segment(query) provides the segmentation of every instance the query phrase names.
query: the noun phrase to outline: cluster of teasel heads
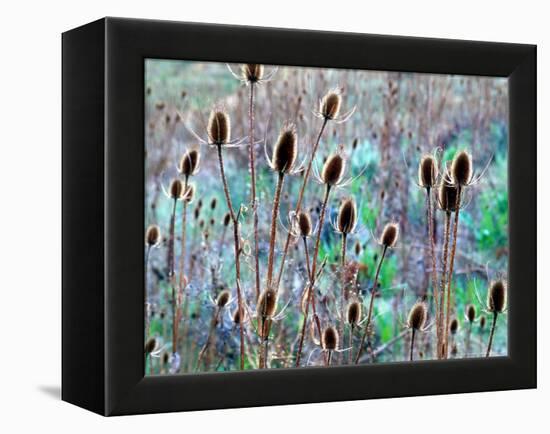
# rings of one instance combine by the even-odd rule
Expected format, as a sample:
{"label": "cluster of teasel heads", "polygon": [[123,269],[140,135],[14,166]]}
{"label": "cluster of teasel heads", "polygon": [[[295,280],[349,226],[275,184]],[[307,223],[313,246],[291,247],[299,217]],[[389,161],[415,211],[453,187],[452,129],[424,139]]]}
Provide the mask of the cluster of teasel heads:
{"label": "cluster of teasel heads", "polygon": [[[221,185],[227,210],[222,223],[224,237],[227,229],[233,232],[234,279],[211,300],[213,311],[207,336],[197,356],[195,370],[216,369],[220,356],[215,350],[216,328],[226,310],[238,334],[240,368],[251,367],[270,368],[270,338],[273,324],[284,317],[285,307],[280,307],[281,287],[290,246],[299,241],[305,257],[307,275],[299,302],[302,318],[293,351],[293,364],[297,367],[309,364],[303,360],[304,342],[310,339],[320,352],[327,366],[334,362],[334,353],[348,353],[339,360],[340,364],[361,363],[364,354],[372,362],[377,352],[373,347],[373,315],[381,269],[389,251],[396,246],[399,236],[399,225],[392,222],[385,225],[378,240],[381,251],[373,277],[370,295],[363,297],[353,285],[349,285],[345,278],[347,244],[349,236],[355,233],[359,220],[355,198],[348,196],[341,199],[333,226],[341,239],[340,264],[341,276],[340,287],[334,289],[336,312],[334,318],[320,319],[316,289],[326,264],[326,258],[320,258],[321,239],[329,203],[336,189],[345,189],[355,178],[345,178],[347,166],[345,146],[340,145],[324,162],[319,172],[315,164],[317,151],[328,123],[343,123],[354,113],[354,108],[341,115],[342,95],[340,90],[330,90],[320,100],[315,114],[320,118],[320,126],[312,147],[299,165],[299,140],[295,124],[284,123],[270,153],[264,145],[267,164],[277,179],[272,201],[266,264],[259,264],[258,204],[256,188],[255,87],[273,77],[275,69],[267,73],[262,65],[244,64],[238,74],[229,69],[233,75],[247,85],[249,90],[248,137],[232,140],[230,116],[222,106],[215,106],[210,113],[204,137],[189,129],[199,144],[187,150],[177,164],[178,176],[173,179],[165,192],[172,204],[167,241],[167,266],[171,292],[172,343],[168,351],[161,351],[158,338],[150,336],[146,303],[146,334],[145,357],[162,357],[161,367],[168,366],[167,371],[175,373],[180,370],[180,353],[190,348],[178,348],[178,331],[185,314],[181,308],[188,280],[185,270],[188,259],[186,252],[187,207],[196,195],[196,187],[190,181],[200,170],[201,144],[215,149]],[[457,314],[451,303],[452,279],[460,209],[464,204],[465,191],[480,179],[474,177],[471,156],[463,150],[442,172],[435,156],[424,156],[419,164],[418,183],[426,192],[432,264],[432,282],[438,357],[446,359],[456,327],[450,317]],[[225,154],[230,148],[247,145],[251,192],[250,203],[235,208],[225,170]],[[279,264],[276,268],[277,229],[280,218],[281,199],[286,179],[295,175],[301,181],[299,193],[291,209],[286,239],[280,246]],[[414,360],[415,336],[432,328],[427,323],[429,308],[425,298],[415,304],[410,311],[406,326],[411,331],[409,360]],[[506,283],[500,280],[490,286],[486,309],[493,317],[487,352],[491,350],[497,316],[505,311]],[[439,279],[436,261],[432,206],[434,199],[445,216],[444,255]],[[323,186],[323,196],[315,225],[304,203],[305,192],[310,182],[312,169],[314,179]],[[253,225],[252,248],[246,248],[241,232],[241,217],[248,208],[252,210]],[[159,225],[153,224],[146,231],[146,268],[152,248],[159,247],[162,241]],[[241,259],[243,254],[252,258],[254,282],[242,282]],[[471,327],[477,319],[474,305],[465,312]],[[176,268],[175,241],[181,240],[179,263]],[[177,215],[181,216],[181,234],[175,233]],[[480,327],[485,327],[485,317],[480,317]],[[450,218],[454,212],[454,225]]]}

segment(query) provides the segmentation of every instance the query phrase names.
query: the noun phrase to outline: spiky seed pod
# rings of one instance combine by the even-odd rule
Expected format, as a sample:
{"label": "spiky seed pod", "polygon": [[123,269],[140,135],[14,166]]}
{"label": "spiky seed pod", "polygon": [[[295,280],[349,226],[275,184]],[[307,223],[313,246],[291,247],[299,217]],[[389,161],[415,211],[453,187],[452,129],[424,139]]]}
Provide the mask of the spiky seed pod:
{"label": "spiky seed pod", "polygon": [[229,225],[230,221],[230,217],[231,217],[229,212],[227,212],[224,216],[223,220],[223,224],[226,228]]}
{"label": "spiky seed pod", "polygon": [[466,309],[466,316],[468,320],[470,323],[474,322],[476,315],[476,310],[474,305],[473,304],[469,304]]}
{"label": "spiky seed pod", "polygon": [[180,179],[176,178],[176,179],[172,180],[169,189],[170,196],[172,199],[179,200],[181,199],[184,191],[184,187],[183,183]]}
{"label": "spiky seed pod", "polygon": [[151,247],[156,246],[160,243],[161,239],[161,234],[160,229],[158,225],[151,225],[147,228],[146,233],[146,235],[145,240],[147,245]]}
{"label": "spiky seed pod", "polygon": [[414,304],[409,313],[408,320],[407,324],[409,328],[416,330],[423,330],[427,317],[427,308],[425,303],[421,302],[418,302]]}
{"label": "spiky seed pod", "polygon": [[336,328],[332,326],[327,326],[324,330],[322,334],[322,340],[321,342],[323,350],[332,351],[337,350],[339,341],[339,336]]}
{"label": "spiky seed pod", "polygon": [[185,193],[182,197],[183,200],[187,203],[192,203],[193,199],[194,201],[195,193],[196,189],[194,184],[189,184],[186,189]]}
{"label": "spiky seed pod", "polygon": [[438,200],[440,209],[447,212],[454,212],[456,207],[456,200],[458,192],[456,185],[452,182],[448,176],[445,176],[444,180],[440,183],[438,194]]}
{"label": "spiky seed pod", "polygon": [[297,218],[296,222],[298,231],[301,237],[309,237],[311,234],[313,229],[312,227],[312,223],[310,215],[307,211],[301,211],[297,214]]}
{"label": "spiky seed pod", "polygon": [[168,365],[169,361],[169,353],[166,351],[164,351],[162,355],[162,363],[164,366]]}
{"label": "spiky seed pod", "polygon": [[424,188],[433,188],[436,184],[438,173],[437,163],[435,158],[431,155],[425,155],[421,160],[419,166],[418,175],[419,179],[418,181],[420,186]]}
{"label": "spiky seed pod", "polygon": [[361,243],[358,241],[357,240],[354,246],[355,255],[358,256],[361,254],[362,248]]}
{"label": "spiky seed pod", "polygon": [[[241,324],[241,318],[239,308],[237,307],[234,311],[232,315],[232,319],[233,323],[237,325]],[[243,308],[243,317],[245,318],[245,322],[247,317],[245,308],[244,310]]]}
{"label": "spiky seed pod", "polygon": [[295,127],[293,124],[283,126],[273,150],[272,165],[273,170],[284,173],[291,171],[295,163],[297,156],[297,135]]}
{"label": "spiky seed pod", "polygon": [[264,66],[260,64],[244,64],[241,68],[241,73],[244,80],[249,82],[254,83],[261,81],[264,75]]}
{"label": "spiky seed pod", "polygon": [[380,241],[382,245],[388,248],[394,247],[398,239],[399,233],[399,227],[397,223],[388,223],[384,227]]}
{"label": "spiky seed pod", "polygon": [[200,154],[197,149],[192,149],[185,152],[179,163],[178,170],[183,176],[188,177],[194,175],[198,170],[199,165],[200,161]]}
{"label": "spiky seed pod", "polygon": [[494,313],[502,313],[506,309],[507,301],[507,282],[503,280],[496,280],[491,283],[488,294],[487,303],[487,310]]}
{"label": "spiky seed pod", "polygon": [[457,333],[459,325],[458,320],[455,318],[453,318],[450,323],[449,326],[449,332],[453,335],[455,335]]}
{"label": "spiky seed pod", "polygon": [[202,207],[203,203],[202,199],[199,199],[197,204],[197,208],[200,210]]}
{"label": "spiky seed pod", "polygon": [[198,206],[196,209],[195,207],[194,214],[194,218],[197,220],[199,218],[200,214],[200,209]]}
{"label": "spiky seed pod", "polygon": [[466,151],[464,150],[457,153],[454,158],[451,165],[451,175],[454,183],[462,187],[469,185],[471,181],[473,173],[473,167],[471,155]]}
{"label": "spiky seed pod", "polygon": [[332,120],[336,118],[339,114],[341,106],[341,95],[339,91],[332,90],[328,92],[322,99],[320,105],[320,112],[325,119]]}
{"label": "spiky seed pod", "polygon": [[330,186],[337,184],[341,181],[345,168],[345,161],[343,157],[338,152],[329,156],[323,166],[321,177],[322,182]]}
{"label": "spiky seed pod", "polygon": [[357,209],[355,201],[353,198],[345,198],[342,202],[338,212],[337,221],[337,228],[341,233],[348,234],[354,231],[357,223]]}
{"label": "spiky seed pod", "polygon": [[486,324],[486,318],[485,316],[481,316],[480,318],[480,322],[479,323],[480,329],[484,329]]}
{"label": "spiky seed pod", "polygon": [[356,149],[358,145],[359,140],[356,136],[356,139],[355,137],[352,143],[352,149],[354,150]]}
{"label": "spiky seed pod", "polygon": [[144,350],[146,354],[148,354],[152,353],[155,349],[157,345],[156,339],[154,337],[150,337],[146,342],[145,345]]}
{"label": "spiky seed pod", "polygon": [[212,211],[215,210],[217,204],[217,200],[215,197],[211,200],[210,207]]}
{"label": "spiky seed pod", "polygon": [[231,126],[229,116],[223,110],[219,109],[213,109],[210,114],[207,129],[208,137],[212,144],[218,145],[222,145],[227,144],[230,140]]}
{"label": "spiky seed pod", "polygon": [[257,306],[257,312],[260,317],[271,318],[274,314],[276,309],[277,301],[277,292],[273,289],[265,289],[260,295]]}
{"label": "spiky seed pod", "polygon": [[354,326],[358,324],[361,318],[362,306],[360,302],[356,301],[352,301],[348,306],[346,314],[347,322],[352,325],[354,325]]}
{"label": "spiky seed pod", "polygon": [[220,308],[221,308],[225,307],[228,302],[230,298],[230,294],[229,290],[224,290],[219,293],[219,294],[216,300],[216,305]]}

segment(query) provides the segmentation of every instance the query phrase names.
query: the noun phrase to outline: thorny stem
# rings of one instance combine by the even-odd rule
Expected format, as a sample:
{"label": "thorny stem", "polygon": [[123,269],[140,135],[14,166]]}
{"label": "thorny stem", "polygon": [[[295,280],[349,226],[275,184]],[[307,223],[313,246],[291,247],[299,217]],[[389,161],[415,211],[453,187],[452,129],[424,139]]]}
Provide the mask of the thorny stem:
{"label": "thorny stem", "polygon": [[[186,235],[186,223],[187,205],[187,201],[184,200],[183,205],[182,218],[181,241],[181,253],[179,265],[179,281],[180,289],[183,290],[184,272],[185,251]],[[188,185],[188,178],[186,175],[184,182],[184,195],[187,191]]]}
{"label": "thorny stem", "polygon": [[352,364],[353,360],[353,340],[354,324],[350,324],[349,341],[349,345],[350,349],[349,353],[348,364]]}
{"label": "thorny stem", "polygon": [[253,220],[254,242],[255,279],[256,301],[259,297],[260,293],[260,280],[259,257],[258,225],[256,190],[255,163],[254,140],[254,82],[250,82],[249,118],[249,157],[251,180],[251,197],[253,209]]}
{"label": "thorny stem", "polygon": [[[296,215],[300,212],[303,199],[304,192],[309,178],[312,166],[320,141],[321,137],[326,126],[328,121],[325,117],[322,124],[320,129],[315,143],[312,150],[311,157],[309,161],[303,178],[303,182],[301,187],[296,205],[294,211]],[[282,255],[281,262],[277,279],[276,286],[278,288],[283,275],[284,267],[292,235],[289,231],[285,244]]]}
{"label": "thorny stem", "polygon": [[144,308],[145,326],[144,330],[146,339],[149,334],[149,318],[147,306],[148,296],[148,269],[149,259],[151,247],[152,246],[148,245],[146,250],[145,261],[145,278],[144,276],[145,284],[145,297]]}
{"label": "thorny stem", "polygon": [[444,357],[447,358],[448,354],[448,338],[450,318],[450,309],[451,289],[453,271],[454,261],[456,250],[457,240],[457,236],[459,220],[459,209],[461,193],[461,188],[460,184],[457,188],[457,193],[455,209],[455,219],[453,227],[453,240],[450,259],[447,287],[446,314],[445,337],[445,353]]}
{"label": "thorny stem", "polygon": [[494,313],[493,311],[493,318],[489,339],[488,346],[487,348],[486,357],[489,357],[490,355],[492,345],[495,331],[498,314],[499,313],[495,311]]}
{"label": "thorny stem", "polygon": [[267,288],[271,288],[272,286],[273,267],[274,255],[274,251],[276,239],[277,218],[279,213],[280,199],[281,193],[284,182],[284,172],[278,172],[278,178],[274,197],[274,201],[272,209],[271,223],[270,232],[270,239],[268,259],[267,272]]}
{"label": "thorny stem", "polygon": [[[431,189],[427,186],[426,192],[428,227],[428,235],[430,239],[430,251],[432,266],[432,283],[433,299],[435,307],[435,312],[436,322],[438,322],[438,318],[439,305],[438,300],[439,296],[437,288],[437,273],[436,266],[435,249],[434,230],[432,210]],[[439,342],[439,324],[436,324],[436,334]]]}
{"label": "thorny stem", "polygon": [[311,282],[311,274],[309,254],[308,246],[306,237],[303,237],[306,264],[308,279],[309,281],[304,290],[306,291],[307,297],[304,315],[303,322],[300,335],[299,344],[296,360],[296,367],[300,366],[301,355],[304,341],[309,312],[309,306],[311,302],[312,295],[312,291],[309,285],[309,282]]}
{"label": "thorny stem", "polygon": [[177,329],[176,306],[175,270],[174,245],[175,219],[176,209],[177,203],[177,199],[174,199],[172,212],[170,220],[169,235],[168,258],[169,277],[171,285],[172,316],[172,351],[174,355],[177,351]]}
{"label": "thorny stem", "polygon": [[443,267],[441,277],[439,304],[439,314],[440,318],[439,323],[440,328],[439,332],[440,336],[440,340],[438,343],[438,359],[444,358],[445,347],[444,332],[445,334],[444,325],[444,305],[446,281],[449,240],[450,235],[451,213],[446,211],[445,216],[444,242],[443,255]]}
{"label": "thorny stem", "polygon": [[361,341],[355,361],[355,364],[358,364],[360,358],[362,353],[363,349],[368,333],[372,318],[373,309],[374,303],[374,298],[376,293],[379,275],[388,247],[384,245],[381,257],[376,270],[373,286],[370,299],[369,308],[365,325],[364,330]]}
{"label": "thorny stem", "polygon": [[[344,336],[345,310],[345,291],[346,283],[345,279],[346,275],[345,271],[346,261],[347,235],[346,233],[342,233],[341,248],[341,286],[342,284],[341,292],[340,309],[341,315],[340,328],[339,332],[342,337]],[[343,362],[344,356],[342,353],[341,358]]]}
{"label": "thorny stem", "polygon": [[332,352],[330,349],[328,352],[328,355],[326,359],[326,366],[330,366],[332,357]]}
{"label": "thorny stem", "polygon": [[[237,299],[240,319],[244,317],[242,298],[240,283],[240,248],[239,225],[237,218],[234,211],[226,178],[225,173],[223,160],[222,147],[221,145],[216,145],[220,170],[220,174],[227,205],[229,209],[230,215],[233,225],[235,260],[236,288],[237,286]],[[244,342],[243,327],[240,327],[240,369],[244,371],[244,359],[245,355]]]}
{"label": "thorny stem", "polygon": [[470,353],[471,341],[472,326],[472,322],[469,322],[469,325],[466,338],[466,346],[465,350],[466,354],[466,357],[468,357]]}
{"label": "thorny stem", "polygon": [[412,361],[413,361],[414,346],[415,334],[415,330],[416,329],[412,328],[412,332],[410,348],[410,355],[409,360]]}

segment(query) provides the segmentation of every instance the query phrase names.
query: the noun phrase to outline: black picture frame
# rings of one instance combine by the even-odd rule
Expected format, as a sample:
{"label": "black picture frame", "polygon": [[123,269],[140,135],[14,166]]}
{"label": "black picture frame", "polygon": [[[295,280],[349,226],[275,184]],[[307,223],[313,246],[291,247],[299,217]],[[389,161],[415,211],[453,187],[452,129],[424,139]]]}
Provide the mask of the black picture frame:
{"label": "black picture frame", "polygon": [[[63,193],[62,326],[62,399],[103,415],[115,415],[422,395],[488,391],[536,387],[536,46],[528,45],[263,28],[111,18],[105,18],[62,34]],[[285,369],[154,377],[144,377],[143,338],[144,263],[143,259],[144,149],[144,58],[154,58],[253,63],[509,77],[509,353],[508,357],[320,368]]]}

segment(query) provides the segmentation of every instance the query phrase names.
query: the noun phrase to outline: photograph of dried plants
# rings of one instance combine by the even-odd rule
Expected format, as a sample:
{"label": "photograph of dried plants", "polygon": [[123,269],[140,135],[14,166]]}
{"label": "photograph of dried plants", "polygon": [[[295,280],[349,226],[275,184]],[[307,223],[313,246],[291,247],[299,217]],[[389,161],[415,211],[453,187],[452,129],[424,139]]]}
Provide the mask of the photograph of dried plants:
{"label": "photograph of dried plants", "polygon": [[482,77],[147,59],[145,63],[145,102],[144,357],[146,375],[155,375],[404,362],[443,361],[450,359],[507,356],[508,190],[507,186],[508,98],[507,79]]}

